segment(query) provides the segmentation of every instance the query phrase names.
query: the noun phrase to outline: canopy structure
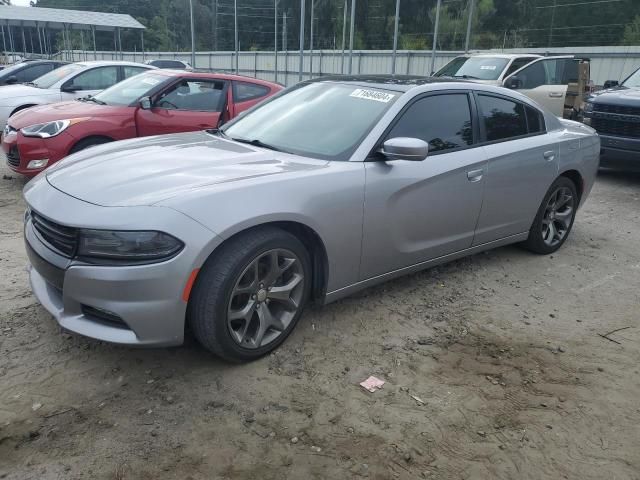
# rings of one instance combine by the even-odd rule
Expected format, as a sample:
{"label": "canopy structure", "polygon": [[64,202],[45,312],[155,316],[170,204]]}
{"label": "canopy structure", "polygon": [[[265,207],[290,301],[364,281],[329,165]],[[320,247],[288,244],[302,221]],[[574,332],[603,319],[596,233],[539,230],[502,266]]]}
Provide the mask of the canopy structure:
{"label": "canopy structure", "polygon": [[[95,31],[106,31],[114,33],[114,43],[115,51],[122,53],[122,47],[120,39],[120,32],[121,28],[141,30],[142,49],[144,53],[144,43],[143,32],[145,27],[130,15],[124,14],[50,8],[5,6],[0,5],[0,25],[4,50],[14,52],[19,48],[14,38],[15,29],[19,28],[22,38],[22,51],[26,55],[28,49],[25,37],[25,29],[36,29],[38,36],[39,52],[51,56],[50,30],[57,30],[62,31],[62,39],[66,50],[71,50],[71,42],[69,36],[69,30],[80,30],[83,51],[84,49],[84,31],[90,31],[93,38],[93,48],[95,53]],[[31,38],[31,53],[34,53],[33,42]],[[8,43],[5,37],[5,31],[8,35]]]}

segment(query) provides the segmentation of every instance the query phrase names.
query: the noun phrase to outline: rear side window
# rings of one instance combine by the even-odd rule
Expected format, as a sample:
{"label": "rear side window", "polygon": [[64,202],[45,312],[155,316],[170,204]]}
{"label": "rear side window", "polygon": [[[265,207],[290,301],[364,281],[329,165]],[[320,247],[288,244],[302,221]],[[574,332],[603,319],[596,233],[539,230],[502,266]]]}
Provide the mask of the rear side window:
{"label": "rear side window", "polygon": [[264,86],[250,83],[246,82],[237,82],[233,81],[233,96],[234,102],[242,102],[262,97],[266,95],[270,92],[269,88]]}
{"label": "rear side window", "polygon": [[428,143],[430,152],[439,152],[464,147],[473,144],[473,135],[470,106],[467,94],[444,94],[425,97],[414,102],[402,113],[400,118],[385,138],[389,139],[399,137],[410,137],[422,139]]}
{"label": "rear side window", "polygon": [[542,114],[538,110],[534,108],[529,106],[525,106],[526,115],[528,128],[528,133],[533,134],[544,133],[545,129],[544,120]]}
{"label": "rear side window", "polygon": [[126,79],[140,73],[148,71],[150,69],[132,66],[124,66],[123,69],[123,78]]}
{"label": "rear side window", "polygon": [[524,105],[518,102],[512,101],[502,98],[484,95],[478,95],[478,100],[481,117],[485,127],[487,141],[495,141],[528,135],[527,122]]}
{"label": "rear side window", "polygon": [[157,67],[160,68],[179,69],[183,69],[186,67],[185,66],[182,62],[174,60],[156,60],[151,63],[152,65]]}

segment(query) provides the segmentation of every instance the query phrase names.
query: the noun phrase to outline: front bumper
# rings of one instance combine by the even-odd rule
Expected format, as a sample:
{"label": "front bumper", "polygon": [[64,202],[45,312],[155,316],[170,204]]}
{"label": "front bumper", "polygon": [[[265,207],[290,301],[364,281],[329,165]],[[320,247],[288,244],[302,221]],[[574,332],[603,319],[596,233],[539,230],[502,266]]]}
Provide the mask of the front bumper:
{"label": "front bumper", "polygon": [[[161,229],[183,240],[185,247],[178,255],[162,263],[130,266],[109,266],[91,265],[67,258],[48,245],[33,226],[30,217],[26,219],[24,230],[26,247],[30,262],[28,269],[32,290],[39,301],[65,330],[107,342],[136,346],[171,346],[183,343],[187,303],[182,299],[191,271],[200,267],[218,238],[198,223],[175,211],[160,207],[134,207],[122,208],[100,207],[70,197],[48,186],[47,196],[27,194],[27,200],[31,208],[61,224],[80,226],[74,222],[65,222],[63,218],[77,218],[89,228],[96,228],[96,224],[91,224],[87,218],[101,219],[101,228],[125,229],[125,223],[130,230],[133,223],[140,223],[139,229],[152,229],[148,223],[153,219],[156,229]],[[43,177],[39,182],[47,182]]]}
{"label": "front bumper", "polygon": [[640,168],[640,139],[612,136],[604,134],[600,134],[601,144],[601,166],[605,167],[620,166],[634,166]]}
{"label": "front bumper", "polygon": [[[21,132],[13,130],[8,136],[3,134],[2,141],[2,147],[7,158],[7,164],[10,169],[17,173],[31,177],[36,175],[51,165],[65,157],[74,141],[74,138],[67,133],[63,132],[57,136],[46,139],[34,137],[25,137]],[[47,159],[46,165],[38,168],[28,168],[30,162],[36,160],[42,160]]]}

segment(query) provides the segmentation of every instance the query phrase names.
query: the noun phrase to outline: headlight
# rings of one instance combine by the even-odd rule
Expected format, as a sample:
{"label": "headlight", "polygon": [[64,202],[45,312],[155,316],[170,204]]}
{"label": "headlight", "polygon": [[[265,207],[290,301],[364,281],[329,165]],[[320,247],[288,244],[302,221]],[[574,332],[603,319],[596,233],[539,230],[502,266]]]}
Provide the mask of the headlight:
{"label": "headlight", "polygon": [[60,134],[70,126],[89,119],[87,116],[83,118],[77,118],[61,120],[38,124],[25,127],[20,130],[23,135],[29,137],[49,138]]}
{"label": "headlight", "polygon": [[109,262],[118,263],[137,264],[151,263],[165,260],[174,256],[185,246],[181,241],[166,233],[155,231],[114,231],[81,229],[79,233],[79,242],[77,254],[79,258],[100,263]]}
{"label": "headlight", "polygon": [[591,102],[585,102],[584,107],[584,113],[589,113],[593,112],[594,108],[594,104]]}

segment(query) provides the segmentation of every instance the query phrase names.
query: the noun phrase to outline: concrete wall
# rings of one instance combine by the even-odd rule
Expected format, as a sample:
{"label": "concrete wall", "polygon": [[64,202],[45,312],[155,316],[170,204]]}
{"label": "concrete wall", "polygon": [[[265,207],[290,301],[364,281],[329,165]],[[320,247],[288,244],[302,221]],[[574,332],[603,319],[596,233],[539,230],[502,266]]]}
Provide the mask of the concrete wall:
{"label": "concrete wall", "polygon": [[[587,47],[557,48],[550,51],[546,49],[515,49],[484,51],[499,53],[527,53],[567,55],[574,55],[591,59],[591,77],[596,85],[602,85],[607,79],[622,80],[635,70],[640,67],[640,46],[628,47]],[[315,50],[312,57],[308,50],[304,54],[303,79],[342,72],[342,63],[344,58],[344,72],[348,72],[349,52],[345,52],[344,57],[341,51],[327,50]],[[257,51],[255,52],[239,52],[238,65],[240,74],[274,81],[275,56],[273,51]],[[352,63],[352,73],[357,74],[391,74],[392,52],[387,50],[381,51],[353,51]],[[398,51],[396,59],[396,73],[401,74],[428,75],[431,70],[431,51]],[[235,68],[235,52],[196,52],[195,68],[227,72],[233,72]],[[277,81],[288,86],[296,83],[299,78],[299,51],[278,52],[278,70]],[[161,58],[175,58],[191,62],[191,54],[187,52],[136,52],[122,52],[123,60],[138,61]],[[437,51],[435,65],[436,70],[463,52]],[[94,59],[94,52],[61,52],[60,58],[67,58],[73,61],[90,60]],[[115,59],[119,56],[114,52],[99,52],[96,53],[97,59]]]}

